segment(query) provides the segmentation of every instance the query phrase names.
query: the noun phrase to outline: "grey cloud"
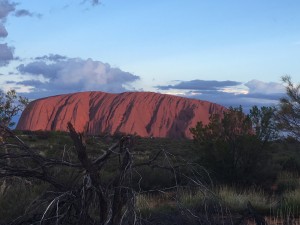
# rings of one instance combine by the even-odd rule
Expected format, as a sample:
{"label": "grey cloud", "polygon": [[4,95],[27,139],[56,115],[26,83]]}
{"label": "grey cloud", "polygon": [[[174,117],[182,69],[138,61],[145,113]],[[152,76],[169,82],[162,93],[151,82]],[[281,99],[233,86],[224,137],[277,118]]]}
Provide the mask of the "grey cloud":
{"label": "grey cloud", "polygon": [[67,59],[67,58],[68,57],[57,54],[48,54],[50,55],[45,55],[40,57],[36,57],[35,60],[44,60],[55,61],[55,62]]}
{"label": "grey cloud", "polygon": [[15,16],[18,17],[29,16],[30,17],[34,15],[34,14],[28,11],[29,10],[22,9],[21,10],[17,10],[15,13]]}
{"label": "grey cloud", "polygon": [[8,16],[9,13],[15,10],[16,3],[11,2],[7,0],[0,0],[0,20],[5,21],[7,16]]}
{"label": "grey cloud", "polygon": [[38,80],[24,80],[26,81],[22,81],[15,83],[17,82],[14,82],[15,84],[20,85],[29,86],[33,86],[38,88],[43,86],[44,83]]}
{"label": "grey cloud", "polygon": [[92,5],[98,5],[100,3],[99,0],[92,0]]}
{"label": "grey cloud", "polygon": [[[86,4],[88,4],[92,6],[93,7],[95,7],[101,4],[101,0],[80,0],[79,4],[82,6]],[[68,9],[71,6],[78,3],[74,2],[76,1],[73,2],[69,1],[67,5],[66,3],[62,8],[64,10]],[[83,10],[88,10],[91,8],[89,7],[88,7]]]}
{"label": "grey cloud", "polygon": [[90,2],[93,6],[99,5],[101,1],[97,0],[84,0],[80,3]]}
{"label": "grey cloud", "polygon": [[[17,4],[8,0],[0,0],[0,38],[6,38],[8,34],[8,33],[4,25],[4,24],[6,21],[7,17],[11,12],[15,11],[15,8]],[[14,49],[12,47],[8,47],[6,43],[4,44],[0,44],[0,67],[5,66],[13,59],[13,53]]]}
{"label": "grey cloud", "polygon": [[3,24],[0,23],[0,38],[4,38],[7,37],[8,34],[6,29]]}
{"label": "grey cloud", "polygon": [[20,9],[22,10],[17,10],[14,15],[17,17],[23,17],[27,16],[32,17],[36,17],[41,18],[42,16],[41,14],[33,13],[25,9]]}
{"label": "grey cloud", "polygon": [[11,47],[8,47],[7,44],[0,44],[0,67],[3,66],[7,65],[13,58],[13,50],[15,50]]}
{"label": "grey cloud", "polygon": [[9,84],[16,84],[16,82],[14,81],[7,81],[4,83]]}
{"label": "grey cloud", "polygon": [[[28,75],[35,75],[37,79],[32,80],[32,78],[18,83],[20,85],[30,86],[34,87],[34,92],[41,92],[51,94],[56,94],[67,93],[77,91],[85,91],[96,90],[108,92],[121,92],[128,91],[125,86],[141,78],[130,73],[125,72],[118,68],[112,68],[109,64],[98,61],[95,61],[91,59],[84,60],[79,58],[67,58],[57,55],[50,55],[48,56],[36,57],[43,60],[35,61],[28,64],[23,64],[18,67],[19,72],[25,76]],[[44,80],[38,80],[42,76]],[[52,61],[47,60],[52,58]]]}
{"label": "grey cloud", "polygon": [[206,80],[193,80],[189,81],[181,81],[180,83],[173,85],[161,86],[157,86],[155,87],[161,90],[179,89],[186,90],[218,90],[218,89],[232,86],[236,86],[241,84],[240,82],[232,81],[226,80],[228,81],[224,81]]}
{"label": "grey cloud", "polygon": [[[0,0],[0,38],[5,38],[9,35],[4,25],[8,16],[10,13],[15,11],[14,15],[18,17],[27,16],[36,16],[40,17],[41,15],[32,13],[27,10],[24,9],[20,10],[16,10],[17,3],[13,2],[9,0]],[[9,47],[6,43],[4,44],[0,44],[0,67],[5,66],[12,60],[14,59],[16,60],[20,60],[19,56],[14,58],[13,52],[14,54],[14,47]]]}
{"label": "grey cloud", "polygon": [[26,65],[22,64],[17,67],[18,71],[23,74],[41,75],[42,75],[45,77],[50,77],[55,78],[58,74],[59,71],[62,70],[63,66],[62,64],[47,64],[46,62],[42,61],[36,61]]}

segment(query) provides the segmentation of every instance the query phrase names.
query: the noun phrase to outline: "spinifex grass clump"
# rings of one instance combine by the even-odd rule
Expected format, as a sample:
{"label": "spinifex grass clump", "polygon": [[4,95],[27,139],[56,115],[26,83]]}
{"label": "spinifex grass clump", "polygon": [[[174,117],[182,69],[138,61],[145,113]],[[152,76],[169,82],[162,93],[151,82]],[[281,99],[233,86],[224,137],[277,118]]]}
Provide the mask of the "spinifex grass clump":
{"label": "spinifex grass clump", "polygon": [[33,200],[37,200],[38,196],[39,196],[46,191],[49,185],[42,182],[34,181],[29,179],[25,180],[20,179],[16,177],[8,178],[0,179],[0,222],[7,222],[15,218],[16,215],[21,216],[26,213],[26,209],[30,209],[30,204]]}
{"label": "spinifex grass clump", "polygon": [[295,190],[287,192],[282,195],[282,199],[280,204],[278,208],[278,212],[281,216],[282,217],[292,216],[293,217],[299,217],[300,215],[300,188],[298,188]]}
{"label": "spinifex grass clump", "polygon": [[270,209],[274,208],[276,205],[276,200],[272,198],[271,198],[263,191],[259,189],[255,188],[251,188],[247,189],[239,190],[237,188],[227,187],[229,186],[224,186],[219,188],[216,192],[216,193],[225,206],[235,212],[241,212],[247,209],[247,203],[250,202],[253,207],[258,211],[262,213],[266,213],[270,212]]}
{"label": "spinifex grass clump", "polygon": [[195,190],[189,189],[177,189],[172,191],[164,192],[152,193],[142,194],[138,195],[136,201],[137,205],[140,210],[156,210],[162,208],[185,208],[194,209],[202,207],[207,208],[220,203],[214,193],[207,189],[203,189],[199,187],[194,189]]}
{"label": "spinifex grass clump", "polygon": [[179,199],[181,204],[186,207],[189,208],[212,208],[216,205],[220,203],[219,202],[215,194],[209,190],[207,189],[203,189],[199,188],[195,190],[184,190],[180,192],[180,197]]}
{"label": "spinifex grass clump", "polygon": [[137,196],[136,202],[139,212],[144,216],[148,218],[153,217],[158,217],[162,218],[167,215],[168,219],[173,219],[179,216],[186,221],[189,221],[189,223],[183,223],[183,221],[178,222],[176,218],[176,223],[169,221],[171,223],[158,223],[161,224],[199,224],[200,220],[204,224],[219,224],[220,221],[224,220],[231,220],[231,214],[229,210],[221,204],[221,203],[213,193],[208,189],[200,187],[195,188],[180,188],[172,191],[155,193],[156,194],[144,194]]}
{"label": "spinifex grass clump", "polygon": [[155,193],[139,194],[136,198],[136,203],[137,209],[141,214],[145,215],[149,215],[152,213],[158,212],[162,213],[166,213],[170,211],[175,209],[176,202],[174,198],[172,197],[172,193],[170,192],[166,192],[162,193]]}

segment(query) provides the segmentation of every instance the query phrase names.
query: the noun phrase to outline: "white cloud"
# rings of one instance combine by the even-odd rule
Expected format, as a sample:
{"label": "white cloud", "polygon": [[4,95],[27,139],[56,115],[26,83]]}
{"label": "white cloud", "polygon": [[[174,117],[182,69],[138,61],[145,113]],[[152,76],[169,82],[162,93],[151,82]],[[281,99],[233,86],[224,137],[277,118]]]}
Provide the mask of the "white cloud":
{"label": "white cloud", "polygon": [[[79,91],[93,91],[118,92],[129,91],[125,86],[141,78],[130,73],[122,71],[121,69],[112,67],[108,64],[90,59],[85,60],[78,58],[68,58],[62,57],[54,61],[50,61],[45,57],[41,57],[46,59],[34,61],[25,65],[21,64],[18,68],[19,72],[25,76],[31,75],[28,79],[17,83],[21,85],[34,87],[35,92],[43,91],[46,92],[52,92],[52,94],[58,94]],[[40,76],[40,79],[32,79],[32,76]],[[41,77],[45,79],[41,81]]]}
{"label": "white cloud", "polygon": [[285,92],[285,88],[282,84],[273,82],[265,82],[257,80],[252,80],[244,84],[245,86],[249,88],[249,93],[255,93],[268,94],[283,93]]}

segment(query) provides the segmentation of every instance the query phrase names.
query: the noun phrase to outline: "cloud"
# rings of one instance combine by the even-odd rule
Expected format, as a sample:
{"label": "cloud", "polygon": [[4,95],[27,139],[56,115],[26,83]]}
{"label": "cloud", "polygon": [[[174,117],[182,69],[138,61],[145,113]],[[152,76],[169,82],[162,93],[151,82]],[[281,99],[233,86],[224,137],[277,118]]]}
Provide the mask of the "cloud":
{"label": "cloud", "polygon": [[7,65],[10,61],[11,60],[13,59],[13,50],[15,50],[11,47],[8,47],[7,44],[0,44],[0,67],[3,66]]}
{"label": "cloud", "polygon": [[27,16],[32,17],[33,15],[34,14],[28,11],[29,10],[22,9],[21,10],[17,10],[15,13],[15,16],[18,17],[22,17]]}
{"label": "cloud", "polygon": [[0,0],[0,20],[2,20],[2,22],[5,22],[7,17],[10,13],[15,11],[14,15],[17,17],[30,16],[30,17],[34,16],[38,16],[38,17],[42,16],[40,14],[36,14],[29,11],[25,9],[16,10],[17,3],[9,1],[10,0]]}
{"label": "cloud", "polygon": [[22,9],[20,10],[18,10],[15,12],[15,16],[18,17],[29,16],[29,17],[33,16],[33,13],[29,12],[28,10]]}
{"label": "cloud", "polygon": [[[23,10],[25,9],[20,10],[16,10],[17,3],[7,0],[0,0],[0,38],[5,38],[9,35],[4,25],[6,21],[9,14],[15,11],[15,16],[19,17],[24,16],[33,16],[34,14],[29,12],[28,10]],[[5,43],[6,44],[0,44],[0,67],[5,66],[12,60],[14,59],[13,53],[15,48],[11,47],[7,47],[9,46]]]}
{"label": "cloud", "polygon": [[282,84],[273,82],[264,82],[257,80],[252,80],[244,84],[245,86],[249,88],[249,93],[259,93],[268,94],[281,93],[285,91],[285,87]]}
{"label": "cloud", "polygon": [[59,71],[63,69],[64,65],[63,64],[65,63],[59,63],[47,64],[46,62],[42,61],[34,61],[36,62],[32,62],[26,65],[22,64],[17,67],[18,71],[22,73],[23,74],[42,75],[45,77],[54,78],[56,78],[58,75]]}
{"label": "cloud", "polygon": [[6,17],[7,17],[9,13],[15,10],[16,3],[11,2],[7,0],[0,0],[0,21],[1,19],[4,23],[6,21]]}
{"label": "cloud", "polygon": [[130,73],[122,71],[121,69],[112,67],[108,64],[90,59],[84,60],[80,58],[68,58],[58,55],[48,55],[50,56],[35,57],[39,60],[26,64],[22,64],[16,69],[23,75],[29,78],[17,83],[17,85],[31,86],[34,92],[43,92],[49,94],[58,94],[79,91],[96,91],[115,92],[113,93],[128,91],[126,86],[135,81],[140,80],[139,76],[134,75]]}
{"label": "cloud", "polygon": [[3,24],[0,23],[0,38],[4,38],[7,37],[8,34],[6,29]]}
{"label": "cloud", "polygon": [[[8,35],[8,33],[4,25],[4,24],[6,21],[8,15],[15,10],[16,3],[11,2],[7,0],[0,0],[0,38],[6,38]],[[13,47],[9,47],[6,43],[4,44],[0,44],[0,67],[5,66],[13,59],[13,52],[14,48]]]}
{"label": "cloud", "polygon": [[[249,112],[250,108],[254,105],[261,106],[265,106],[276,105],[281,97],[283,97],[285,90],[283,85],[279,83],[271,82],[264,82],[256,80],[252,80],[244,84],[240,82],[236,81],[218,81],[193,80],[189,81],[181,81],[177,84],[173,85],[157,86],[155,87],[162,91],[170,94],[174,93],[181,96],[186,97],[214,102],[223,105],[227,107],[231,106],[236,107],[242,105],[245,111],[245,112]],[[180,90],[180,94],[178,94],[178,90]]]}
{"label": "cloud", "polygon": [[218,90],[218,89],[232,86],[236,86],[242,84],[241,82],[232,81],[226,80],[228,81],[224,81],[206,80],[193,80],[189,81],[181,81],[180,83],[173,85],[161,86],[157,86],[155,87],[161,90],[169,90],[173,89],[190,90],[207,90],[205,91],[212,90]]}
{"label": "cloud", "polygon": [[5,84],[15,84],[15,81],[6,81]]}
{"label": "cloud", "polygon": [[209,101],[212,102],[228,107],[232,106],[233,107],[237,107],[241,105],[246,113],[248,113],[252,107],[253,106],[255,105],[259,107],[264,106],[273,106],[277,104],[278,104],[280,98],[284,95],[283,93],[271,94],[267,95],[261,94],[239,94],[229,93],[218,91],[215,92],[203,93],[188,92],[181,96],[197,99]]}
{"label": "cloud", "polygon": [[13,14],[17,17],[23,17],[27,16],[32,17],[36,17],[41,18],[42,16],[42,15],[37,13],[33,13],[27,10],[23,9],[19,10],[18,10]]}
{"label": "cloud", "polygon": [[101,1],[97,0],[83,0],[82,3],[89,2],[94,6],[101,4]]}
{"label": "cloud", "polygon": [[92,5],[95,5],[93,6],[100,4],[100,1],[98,0],[91,0]]}
{"label": "cloud", "polygon": [[67,59],[67,58],[68,57],[57,54],[48,54],[50,55],[45,55],[40,57],[36,57],[35,60],[43,60],[56,61],[56,62]]}

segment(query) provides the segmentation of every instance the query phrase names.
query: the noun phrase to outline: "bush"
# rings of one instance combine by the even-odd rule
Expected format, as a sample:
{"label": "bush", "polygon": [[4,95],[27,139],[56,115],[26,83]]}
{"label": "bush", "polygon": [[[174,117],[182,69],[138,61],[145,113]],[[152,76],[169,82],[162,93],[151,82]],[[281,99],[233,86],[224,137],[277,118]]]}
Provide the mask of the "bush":
{"label": "bush", "polygon": [[289,191],[293,191],[299,188],[300,188],[300,184],[299,175],[296,173],[289,172],[285,171],[282,172],[278,174],[277,183],[277,192],[279,193],[283,193]]}
{"label": "bush", "polygon": [[253,107],[248,116],[244,114],[241,107],[238,108],[231,108],[223,113],[223,116],[217,115],[212,115],[208,124],[203,126],[202,122],[197,123],[196,127],[191,129],[196,144],[199,150],[199,163],[206,167],[219,182],[232,184],[237,183],[247,185],[258,182],[265,182],[265,178],[275,179],[270,169],[265,171],[266,165],[272,168],[272,163],[270,163],[270,155],[269,153],[270,143],[276,136],[275,124],[273,116],[274,109],[269,107],[263,107],[260,109]]}

